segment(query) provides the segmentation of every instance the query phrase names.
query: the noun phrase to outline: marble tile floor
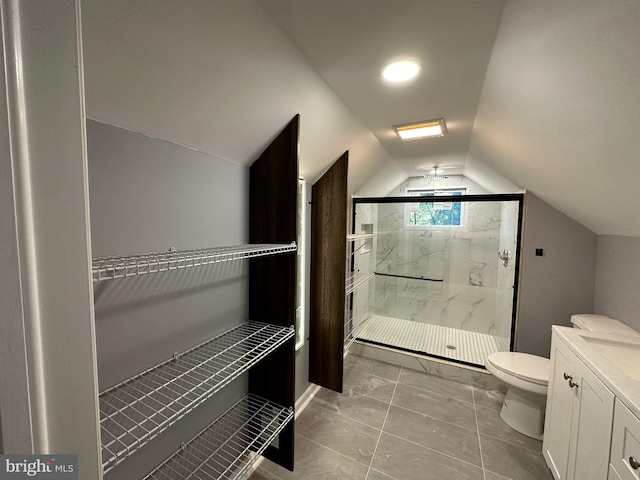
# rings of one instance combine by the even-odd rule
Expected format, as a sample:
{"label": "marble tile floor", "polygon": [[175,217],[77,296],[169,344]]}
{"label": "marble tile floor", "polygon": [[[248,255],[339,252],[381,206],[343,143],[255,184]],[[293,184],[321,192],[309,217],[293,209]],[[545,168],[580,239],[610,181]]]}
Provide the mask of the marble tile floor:
{"label": "marble tile floor", "polygon": [[350,354],[345,360],[344,391],[342,395],[322,388],[296,421],[296,447],[295,470],[291,472],[265,460],[249,480],[540,480],[552,480],[541,453],[541,442],[523,436],[503,423],[499,415],[504,393],[497,391],[489,391],[402,367]]}

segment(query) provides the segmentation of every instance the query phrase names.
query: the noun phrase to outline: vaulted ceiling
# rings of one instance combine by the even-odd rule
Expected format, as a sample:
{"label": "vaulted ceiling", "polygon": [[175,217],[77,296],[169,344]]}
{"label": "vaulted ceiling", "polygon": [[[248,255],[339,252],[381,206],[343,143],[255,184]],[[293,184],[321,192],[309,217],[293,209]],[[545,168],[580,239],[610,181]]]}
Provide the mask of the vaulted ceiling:
{"label": "vaulted ceiling", "polygon": [[[260,4],[295,42],[318,71],[356,115],[374,134],[391,156],[395,158],[410,175],[422,174],[415,167],[437,164],[463,168],[469,147],[472,129],[481,90],[503,7],[504,0],[487,0],[476,2],[457,0],[444,2],[435,0],[361,0],[349,1],[331,0],[319,2],[308,0],[259,0]],[[432,119],[445,117],[450,132],[445,137],[401,142],[392,129],[393,125]],[[383,80],[380,72],[391,59],[412,57],[421,63],[421,74],[407,83],[391,84]]]}
{"label": "vaulted ceiling", "polygon": [[[640,3],[623,0],[476,0],[452,0],[445,2],[434,0],[257,0],[265,10],[300,49],[306,58],[409,176],[421,173],[420,167],[453,166],[468,175],[493,177],[529,190],[598,234],[640,236],[640,54]],[[450,131],[445,137],[403,142],[396,138],[391,125],[445,116]],[[379,74],[387,61],[402,56],[416,57],[423,66],[419,77],[407,84],[392,86],[383,82]]]}

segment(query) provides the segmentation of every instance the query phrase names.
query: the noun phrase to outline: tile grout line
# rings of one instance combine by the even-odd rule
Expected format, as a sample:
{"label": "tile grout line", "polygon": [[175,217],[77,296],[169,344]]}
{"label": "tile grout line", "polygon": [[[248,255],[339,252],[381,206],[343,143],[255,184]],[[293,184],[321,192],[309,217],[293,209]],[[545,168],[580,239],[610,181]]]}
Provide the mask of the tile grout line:
{"label": "tile grout line", "polygon": [[[349,420],[363,426],[377,430],[381,430],[381,428],[375,427],[360,420],[353,418],[338,411],[327,407],[319,403],[315,404],[315,405],[324,410],[334,413],[339,416]],[[374,398],[372,397],[366,397],[369,398]],[[365,396],[367,395],[362,395]]]}
{"label": "tile grout line", "polygon": [[468,404],[473,405],[473,399],[471,402],[457,398],[456,397],[455,399],[453,395],[447,395],[437,392],[435,392],[426,388],[422,387],[417,387],[413,385],[403,384],[405,383],[399,383],[399,385],[421,391],[421,392],[425,392],[439,396],[443,397],[447,397],[460,402]]}
{"label": "tile grout line", "polygon": [[[540,447],[532,447],[521,444],[498,436],[492,435],[488,433],[482,433],[481,435],[491,438],[510,445],[528,450],[542,455],[541,448],[542,446],[540,441]],[[476,404],[476,413],[478,408],[482,410],[496,413],[500,414],[500,411],[492,408]],[[475,389],[474,392],[474,403],[475,401]]]}
{"label": "tile grout line", "polygon": [[[477,432],[477,427],[475,431],[471,428],[445,420],[439,418],[428,414],[405,407],[401,405],[395,404],[394,407],[419,415],[430,418],[430,419],[450,425],[456,427],[467,430],[471,432]],[[477,426],[477,420],[476,422],[476,428]],[[454,398],[450,400],[455,400]],[[403,437],[398,437],[401,438]]]}
{"label": "tile grout line", "polygon": [[[421,415],[446,424],[473,432],[477,432],[477,427],[475,431],[471,428],[442,419],[401,405],[396,404],[394,407],[419,415]],[[377,430],[381,430],[383,426],[379,427],[368,424],[360,420],[351,417],[340,412],[341,411],[334,410],[323,404],[319,401],[315,401],[314,405],[327,411],[332,412],[339,416],[364,426]],[[365,394],[359,393],[358,395],[383,403],[383,401]],[[498,439],[516,446],[522,446],[517,444],[503,440],[503,439],[486,435],[487,436]],[[472,405],[474,403],[460,400],[462,402]],[[453,400],[458,400],[450,396],[445,396]],[[403,438],[396,435],[388,434],[401,438]],[[536,450],[530,449],[530,450],[534,451]]]}
{"label": "tile grout line", "polygon": [[296,434],[308,441],[320,447],[328,450],[348,460],[356,463],[364,467],[368,466],[362,462],[336,450],[306,436],[297,432]]}
{"label": "tile grout line", "polygon": [[394,398],[399,381],[402,372],[404,367],[401,366],[395,383],[394,390],[390,399],[386,414],[377,440],[376,445],[373,452],[372,458],[369,465],[365,479],[366,480],[368,479],[377,450],[380,442],[391,406]]}
{"label": "tile grout line", "polygon": [[483,475],[483,479],[486,480],[486,471],[484,466],[484,462],[482,450],[480,431],[479,426],[478,419],[476,402],[475,397],[475,390],[476,389],[472,390],[472,395],[474,407],[474,413],[476,421],[477,434],[478,438],[479,449],[481,464]]}
{"label": "tile grout line", "polygon": [[513,442],[500,437],[496,437],[496,436],[484,433],[481,434],[481,435],[501,442],[507,444],[511,446],[520,448],[539,455],[542,455],[542,452],[537,449],[532,448],[516,443]]}
{"label": "tile grout line", "polygon": [[428,450],[435,453],[449,458],[458,462],[466,464],[477,468],[479,466],[482,470],[482,466],[470,462],[454,456],[435,449],[431,447],[426,446],[411,440],[409,440],[398,435],[386,432],[385,433],[390,436],[394,437],[407,443],[409,443],[422,449]]}

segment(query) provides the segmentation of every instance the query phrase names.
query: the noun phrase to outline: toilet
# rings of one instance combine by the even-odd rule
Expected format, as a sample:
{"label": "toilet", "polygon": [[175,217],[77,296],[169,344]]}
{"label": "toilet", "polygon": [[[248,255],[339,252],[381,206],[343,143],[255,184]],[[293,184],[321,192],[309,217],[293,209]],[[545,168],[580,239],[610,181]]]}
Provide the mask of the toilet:
{"label": "toilet", "polygon": [[[550,359],[538,356],[519,352],[497,352],[489,355],[485,364],[488,371],[504,383],[507,387],[507,393],[504,400],[500,415],[505,423],[524,435],[541,440],[543,436],[544,417],[548,384],[551,367]],[[571,316],[571,322],[575,328],[596,332],[640,336],[635,330],[619,321],[606,316],[589,314],[580,314]]]}

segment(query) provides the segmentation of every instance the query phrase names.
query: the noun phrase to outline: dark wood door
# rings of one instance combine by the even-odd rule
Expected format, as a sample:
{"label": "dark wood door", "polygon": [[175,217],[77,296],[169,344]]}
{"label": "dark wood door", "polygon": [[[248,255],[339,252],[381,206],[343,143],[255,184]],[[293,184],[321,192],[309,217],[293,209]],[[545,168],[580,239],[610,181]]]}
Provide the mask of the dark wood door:
{"label": "dark wood door", "polygon": [[312,186],[312,212],[310,320],[310,339],[309,378],[311,382],[341,393],[343,388],[344,323],[345,309],[346,242],[347,228],[347,187],[348,153],[346,151],[321,178]]}
{"label": "dark wood door", "polygon": [[[297,240],[297,227],[299,114],[288,125],[250,167],[250,244],[281,243],[288,244]],[[282,326],[293,326],[295,322],[296,296],[296,257],[295,252],[249,259],[249,319]],[[249,378],[249,391],[283,406],[293,407],[295,403],[295,337],[250,369]],[[286,468],[293,470],[294,456],[294,421],[279,434],[277,446],[269,446],[263,456]]]}

